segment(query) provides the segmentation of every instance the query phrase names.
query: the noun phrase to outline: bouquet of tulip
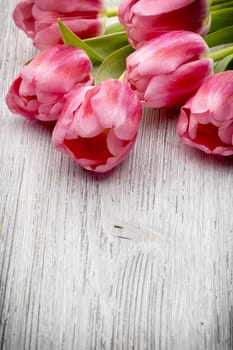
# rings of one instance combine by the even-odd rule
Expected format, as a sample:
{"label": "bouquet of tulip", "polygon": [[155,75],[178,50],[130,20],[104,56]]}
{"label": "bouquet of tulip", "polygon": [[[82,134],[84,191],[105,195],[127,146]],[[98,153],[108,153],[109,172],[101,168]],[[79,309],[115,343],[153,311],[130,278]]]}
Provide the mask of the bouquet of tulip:
{"label": "bouquet of tulip", "polygon": [[[14,9],[13,18],[17,26],[25,32],[39,51],[38,55],[27,63],[11,85],[6,98],[7,105],[12,112],[23,116],[30,120],[38,119],[44,122],[53,122],[52,142],[56,149],[69,155],[84,168],[96,172],[106,172],[118,165],[127,155],[133,147],[141,121],[143,108],[167,108],[174,107],[180,110],[177,125],[177,134],[184,143],[208,153],[227,156],[233,154],[233,70],[233,6],[230,0],[213,0],[210,5],[209,0],[122,0],[118,9],[106,9],[102,0],[71,0],[67,2],[62,0],[21,0]],[[115,15],[117,20],[109,26],[107,18]]]}

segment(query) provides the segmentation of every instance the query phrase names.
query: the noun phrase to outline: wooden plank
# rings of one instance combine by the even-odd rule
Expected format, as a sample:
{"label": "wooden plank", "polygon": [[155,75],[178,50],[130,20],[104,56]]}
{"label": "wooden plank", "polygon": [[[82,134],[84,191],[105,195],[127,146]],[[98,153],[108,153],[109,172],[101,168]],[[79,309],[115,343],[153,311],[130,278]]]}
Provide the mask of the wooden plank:
{"label": "wooden plank", "polygon": [[[16,76],[26,60],[36,54],[30,42],[13,24],[11,16],[16,0],[2,0],[0,15],[2,27],[0,34],[1,44],[1,89],[0,138],[1,142],[0,195],[0,348],[5,350],[96,349],[169,349],[204,349],[232,349],[233,319],[232,277],[233,267],[232,158],[213,158],[182,145],[176,135],[176,118],[164,111],[146,110],[135,149],[119,167],[107,175],[93,175],[81,169],[67,157],[56,152],[52,147],[50,132],[38,123],[31,123],[9,112],[3,100],[11,81]],[[110,6],[119,2],[107,1]]]}

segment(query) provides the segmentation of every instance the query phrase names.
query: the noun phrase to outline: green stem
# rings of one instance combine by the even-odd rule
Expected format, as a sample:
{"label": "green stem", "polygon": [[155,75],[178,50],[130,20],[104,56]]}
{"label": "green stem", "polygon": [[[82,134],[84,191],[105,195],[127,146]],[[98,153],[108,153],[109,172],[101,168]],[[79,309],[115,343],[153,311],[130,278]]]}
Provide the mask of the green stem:
{"label": "green stem", "polygon": [[118,12],[118,7],[113,7],[115,8],[108,8],[106,9],[106,13],[107,17],[116,17]]}
{"label": "green stem", "polygon": [[233,53],[233,45],[231,46],[230,46],[214,51],[209,53],[208,56],[209,57],[213,59],[214,61],[218,61],[218,60],[222,59],[228,55]]}

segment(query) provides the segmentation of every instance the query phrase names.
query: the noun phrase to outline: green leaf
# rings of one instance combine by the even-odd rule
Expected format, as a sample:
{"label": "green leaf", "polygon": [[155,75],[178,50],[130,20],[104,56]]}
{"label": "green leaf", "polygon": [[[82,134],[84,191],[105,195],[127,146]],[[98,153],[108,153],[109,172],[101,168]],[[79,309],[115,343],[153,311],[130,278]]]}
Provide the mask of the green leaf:
{"label": "green leaf", "polygon": [[118,33],[114,33],[96,37],[83,40],[86,44],[100,56],[104,58],[106,58],[108,55],[124,46],[128,45],[128,38],[125,32],[116,32]]}
{"label": "green leaf", "polygon": [[231,25],[223,28],[211,33],[206,35],[204,38],[209,47],[217,46],[218,45],[227,44],[233,42],[233,25]]}
{"label": "green leaf", "polygon": [[219,10],[213,11],[211,11],[211,26],[209,32],[213,32],[225,27],[233,25],[233,7],[227,7],[229,8],[224,8]]}
{"label": "green leaf", "polygon": [[109,55],[103,62],[100,66],[97,72],[96,79],[96,84],[98,84],[104,80],[112,78],[119,79],[124,72],[126,68],[126,60],[127,56],[133,52],[134,50],[131,45],[127,45]]}
{"label": "green leaf", "polygon": [[58,23],[59,27],[62,37],[64,44],[82,49],[84,50],[91,60],[94,65],[97,62],[102,62],[104,58],[105,57],[102,57],[90,47],[89,46],[85,41],[81,39],[76,35],[60,20],[58,20]]}
{"label": "green leaf", "polygon": [[214,73],[222,72],[228,70],[232,70],[233,68],[233,54],[231,54],[227,56],[221,60],[217,62],[214,68]]}
{"label": "green leaf", "polygon": [[125,29],[119,22],[115,22],[117,23],[114,23],[110,25],[107,26],[105,30],[105,33],[103,34],[109,34],[122,31],[125,31]]}
{"label": "green leaf", "polygon": [[230,7],[232,6],[232,0],[221,0],[219,1],[213,1],[211,5],[211,11],[212,11],[223,8]]}
{"label": "green leaf", "polygon": [[221,4],[217,4],[211,7],[211,11],[215,11],[221,9],[229,7],[232,7],[232,0],[227,2],[226,2],[222,4],[221,2]]}

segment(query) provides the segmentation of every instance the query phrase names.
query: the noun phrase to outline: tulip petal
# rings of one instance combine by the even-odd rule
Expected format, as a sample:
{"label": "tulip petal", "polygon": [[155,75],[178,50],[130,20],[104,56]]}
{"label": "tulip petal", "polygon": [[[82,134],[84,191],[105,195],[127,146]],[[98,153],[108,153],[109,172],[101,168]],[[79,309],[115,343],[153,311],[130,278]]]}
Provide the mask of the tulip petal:
{"label": "tulip petal", "polygon": [[195,33],[180,31],[173,32],[170,32],[148,42],[138,50],[137,50],[127,59],[127,66],[129,69],[137,64],[137,73],[142,76],[149,74],[157,74],[157,75],[175,71],[179,67],[183,64],[198,57],[199,55],[207,52],[208,50],[207,46],[200,36]]}
{"label": "tulip petal", "polygon": [[32,14],[32,11],[34,4],[31,0],[26,0],[18,3],[15,8],[13,12],[13,18],[16,25],[20,28],[25,31],[30,38],[34,38],[35,34],[34,26],[34,22]]}
{"label": "tulip petal", "polygon": [[120,155],[118,154],[123,154],[126,152],[127,152],[128,147],[130,147],[129,143],[130,141],[123,140],[119,138],[119,137],[115,135],[114,130],[110,130],[108,134],[107,141],[108,148],[111,153],[115,156]]}
{"label": "tulip petal", "polygon": [[208,78],[201,86],[195,95],[182,107],[177,126],[177,132],[183,142],[189,145],[189,146],[197,148],[207,153],[223,155],[224,156],[228,156],[233,154],[233,116],[232,112],[233,96],[233,71],[228,71],[216,74]]}
{"label": "tulip petal", "polygon": [[232,145],[233,143],[233,122],[225,124],[223,126],[219,127],[218,133],[219,137],[225,144],[229,144]]}
{"label": "tulip petal", "polygon": [[81,50],[63,45],[58,45],[45,50],[41,53],[27,65],[23,68],[19,76],[12,83],[6,99],[9,108],[13,113],[17,113],[31,120],[36,118],[41,120],[48,121],[57,119],[64,105],[66,100],[65,96],[74,88],[86,87],[90,86],[93,82],[92,78],[90,77],[91,65],[90,61],[86,54]]}
{"label": "tulip petal", "polygon": [[45,0],[47,1],[41,0],[36,0],[36,2],[37,6],[44,10],[57,11],[67,13],[71,13],[77,11],[81,12],[82,13],[97,13],[101,10],[103,9],[103,1],[99,0],[78,0],[80,1],[74,0],[65,1],[63,0]]}
{"label": "tulip petal", "polygon": [[98,94],[95,94],[91,99],[91,105],[94,109],[94,113],[100,124],[102,128],[110,128],[114,125],[116,118],[123,118],[124,110],[119,114],[118,106],[120,106],[120,96],[121,92],[114,86],[118,87],[119,84],[117,80],[109,80],[107,84],[101,84],[99,87]]}
{"label": "tulip petal", "polygon": [[21,0],[16,6],[13,13],[13,17],[16,25],[24,31],[33,41],[34,46],[41,50],[43,50],[51,46],[63,43],[57,23],[57,20],[60,19],[76,34],[83,39],[93,37],[102,34],[105,25],[104,2],[103,0],[82,0],[77,2],[77,0],[64,1],[60,0],[56,1],[52,0]]}
{"label": "tulip petal", "polygon": [[189,97],[198,90],[203,81],[211,72],[211,61],[208,59],[202,59],[202,60],[190,62],[183,65],[179,68],[172,74],[168,75],[162,75],[153,77],[148,85],[147,89],[145,93],[145,105],[149,107],[159,108],[164,106],[168,107],[181,105],[181,104],[186,102]]}
{"label": "tulip petal", "polygon": [[193,104],[193,108],[196,113],[201,113],[206,110],[214,111],[214,118],[216,123],[227,120],[231,120],[233,113],[233,99],[232,92],[233,80],[233,76],[232,71],[227,71],[223,73],[219,73],[214,75],[214,79],[210,78],[206,80],[206,83],[202,85],[195,98]]}
{"label": "tulip petal", "polygon": [[125,28],[127,32],[129,40],[133,47],[138,48],[144,43],[153,38],[156,38],[164,32],[170,32],[178,30],[186,30],[191,32],[195,32],[202,35],[206,34],[210,26],[209,9],[209,0],[176,0],[172,1],[156,0],[158,1],[150,0],[123,0],[119,6],[118,15],[120,21]]}
{"label": "tulip petal", "polygon": [[[114,127],[115,133],[119,138],[126,140],[131,139],[135,134],[135,124],[136,126],[134,112],[138,107],[138,100],[131,89],[117,80],[110,79],[106,85],[103,81],[100,88],[97,94],[91,98],[91,104],[93,108],[95,116],[98,120],[99,124],[102,128],[110,128]],[[136,114],[140,116],[140,106],[139,109],[139,113]],[[132,103],[128,104],[129,99]]]}
{"label": "tulip petal", "polygon": [[52,138],[54,146],[60,151],[68,154],[83,167],[89,170],[97,172],[105,172],[110,170],[122,161],[127,155],[135,142],[138,128],[140,124],[142,113],[141,104],[131,89],[125,84],[117,80],[111,79],[106,80],[96,87],[83,87],[71,92],[67,98],[67,102],[57,123],[54,129]]}

